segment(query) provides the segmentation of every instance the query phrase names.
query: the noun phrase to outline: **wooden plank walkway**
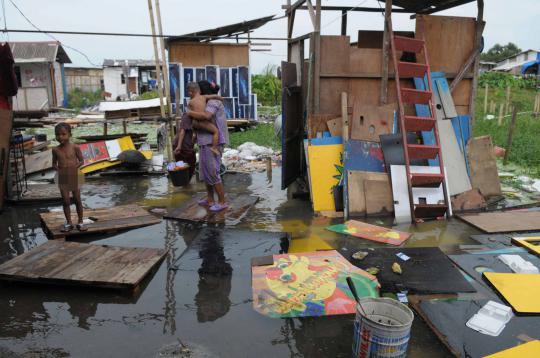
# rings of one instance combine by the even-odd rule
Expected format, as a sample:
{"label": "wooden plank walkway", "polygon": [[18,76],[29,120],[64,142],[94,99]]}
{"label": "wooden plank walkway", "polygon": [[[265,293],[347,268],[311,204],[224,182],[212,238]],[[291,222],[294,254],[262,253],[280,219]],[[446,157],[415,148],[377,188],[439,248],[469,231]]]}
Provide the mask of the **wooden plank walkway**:
{"label": "wooden plank walkway", "polygon": [[49,241],[0,265],[0,280],[63,285],[83,285],[97,287],[120,289],[134,289],[152,269],[163,260],[167,252],[161,249],[139,248],[130,248],[96,245],[62,241]]}
{"label": "wooden plank walkway", "polygon": [[173,210],[164,216],[167,219],[174,219],[184,221],[199,223],[210,223],[208,224],[224,223],[228,225],[236,225],[246,214],[249,209],[256,204],[259,198],[245,194],[229,194],[226,198],[229,208],[215,214],[207,209],[209,208],[198,205],[198,201],[204,197],[204,194],[197,194],[190,200],[186,202],[179,207]]}
{"label": "wooden plank walkway", "polygon": [[457,215],[457,217],[475,227],[487,233],[495,233],[518,232],[530,231],[531,232],[540,230],[540,211],[533,211],[511,210],[513,211],[489,212]]}
{"label": "wooden plank walkway", "polygon": [[[118,206],[110,208],[86,209],[84,212],[84,218],[97,219],[92,223],[86,225],[88,230],[84,232],[80,232],[75,229],[68,233],[60,232],[66,220],[63,211],[51,212],[39,214],[45,232],[50,239],[66,238],[77,235],[103,233],[109,233],[151,225],[161,222],[161,219],[154,216],[137,205],[126,205],[124,206]],[[72,222],[77,223],[77,215],[74,207],[72,210]]]}
{"label": "wooden plank walkway", "polygon": [[54,184],[35,184],[31,185],[28,185],[28,189],[24,192],[20,198],[18,198],[15,196],[8,198],[8,202],[9,201],[14,204],[38,204],[46,202],[61,202],[62,200],[58,185]]}

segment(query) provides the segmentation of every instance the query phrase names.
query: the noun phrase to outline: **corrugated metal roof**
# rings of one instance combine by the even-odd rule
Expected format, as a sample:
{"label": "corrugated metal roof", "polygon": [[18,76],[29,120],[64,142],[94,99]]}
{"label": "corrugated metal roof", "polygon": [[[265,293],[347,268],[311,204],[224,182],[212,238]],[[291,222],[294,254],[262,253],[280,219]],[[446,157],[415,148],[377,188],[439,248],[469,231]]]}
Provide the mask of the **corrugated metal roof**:
{"label": "corrugated metal roof", "polygon": [[121,67],[126,65],[126,61],[127,61],[127,65],[131,67],[155,67],[155,63],[156,64],[154,60],[132,59],[104,59],[103,63],[103,67]]}
{"label": "corrugated metal roof", "polygon": [[47,41],[43,42],[9,42],[10,47],[14,58],[15,63],[22,62],[50,62],[71,63],[71,61],[67,54],[59,42],[51,41]]}
{"label": "corrugated metal roof", "polygon": [[178,36],[170,37],[166,39],[167,46],[170,41],[189,42],[194,42],[211,41],[220,38],[225,38],[248,32],[258,28],[273,20],[276,15],[272,15],[252,20],[246,21],[212,29],[187,34]]}
{"label": "corrugated metal roof", "polygon": [[[402,8],[413,13],[424,14],[429,14],[433,13],[447,9],[465,4],[475,0],[393,0],[392,4]],[[386,0],[377,0],[384,3]]]}

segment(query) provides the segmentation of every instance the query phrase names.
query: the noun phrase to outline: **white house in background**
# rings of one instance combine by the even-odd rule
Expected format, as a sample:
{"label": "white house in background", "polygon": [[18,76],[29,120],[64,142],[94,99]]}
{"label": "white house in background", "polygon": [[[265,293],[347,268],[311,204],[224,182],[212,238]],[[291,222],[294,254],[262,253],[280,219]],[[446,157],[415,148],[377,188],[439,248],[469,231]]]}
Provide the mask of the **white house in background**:
{"label": "white house in background", "polygon": [[103,63],[103,77],[104,89],[106,93],[106,99],[114,101],[119,100],[126,100],[156,88],[156,81],[155,62],[151,60],[135,60],[131,59],[119,60],[105,59]]}
{"label": "white house in background", "polygon": [[19,87],[17,96],[14,99],[13,107],[14,111],[46,111],[53,107],[67,106],[67,86],[64,71],[64,64],[72,62],[60,43],[55,41],[33,41],[31,42],[9,42],[10,47],[13,54],[15,65],[15,70]]}
{"label": "white house in background", "polygon": [[524,64],[528,62],[536,60],[540,51],[538,50],[528,49],[530,50],[523,51],[515,55],[509,57],[503,60],[498,62],[496,67],[493,68],[492,71],[508,72],[517,75],[521,75],[521,69]]}

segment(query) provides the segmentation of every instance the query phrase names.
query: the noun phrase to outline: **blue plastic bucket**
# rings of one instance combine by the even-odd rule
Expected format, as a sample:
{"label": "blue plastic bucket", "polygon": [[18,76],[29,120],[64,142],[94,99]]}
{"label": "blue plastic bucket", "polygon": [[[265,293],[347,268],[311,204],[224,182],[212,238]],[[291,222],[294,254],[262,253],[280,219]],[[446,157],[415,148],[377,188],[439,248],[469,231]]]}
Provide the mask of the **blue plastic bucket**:
{"label": "blue plastic bucket", "polygon": [[411,327],[414,317],[413,312],[405,305],[395,300],[388,298],[362,298],[360,301],[361,308],[357,305],[356,319],[354,324],[353,351],[353,357],[358,358],[397,358],[406,357]]}

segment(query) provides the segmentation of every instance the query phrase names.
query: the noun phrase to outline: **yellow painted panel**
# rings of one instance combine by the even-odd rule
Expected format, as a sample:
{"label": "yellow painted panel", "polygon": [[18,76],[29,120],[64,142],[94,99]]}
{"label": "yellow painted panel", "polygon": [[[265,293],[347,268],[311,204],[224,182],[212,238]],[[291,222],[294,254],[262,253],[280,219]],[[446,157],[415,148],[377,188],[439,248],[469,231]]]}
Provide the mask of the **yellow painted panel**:
{"label": "yellow painted panel", "polygon": [[335,211],[334,201],[332,191],[332,187],[338,183],[338,179],[332,178],[339,173],[334,165],[340,165],[340,156],[343,151],[343,144],[337,144],[335,145],[320,145],[308,146],[309,168],[312,186],[311,190],[313,198],[313,207],[315,211]]}
{"label": "yellow painted panel", "polygon": [[540,341],[536,340],[531,341],[509,349],[504,350],[494,354],[484,357],[485,358],[536,358],[540,357]]}
{"label": "yellow painted panel", "polygon": [[[540,237],[515,237],[511,240],[517,244],[518,244],[526,248],[530,251],[538,255],[540,255],[540,243]],[[535,242],[539,244],[534,244]]]}
{"label": "yellow painted panel", "polygon": [[136,149],[132,140],[130,136],[126,136],[117,139],[118,142],[122,151],[132,149]]}
{"label": "yellow painted panel", "polygon": [[523,313],[540,313],[540,274],[528,274],[506,273],[484,272],[486,278],[513,308],[516,312]]}
{"label": "yellow painted panel", "polygon": [[151,150],[141,151],[143,150],[139,151],[144,155],[144,157],[148,160],[152,159],[153,153]]}
{"label": "yellow painted panel", "polygon": [[313,235],[308,238],[300,238],[291,240],[289,246],[288,253],[297,253],[318,251],[327,250],[333,250],[335,249],[325,241],[316,235]]}
{"label": "yellow painted panel", "polygon": [[81,172],[84,174],[90,173],[99,170],[103,169],[120,164],[122,162],[118,161],[109,161],[105,160],[107,161],[95,162],[93,163],[82,168],[81,167]]}

